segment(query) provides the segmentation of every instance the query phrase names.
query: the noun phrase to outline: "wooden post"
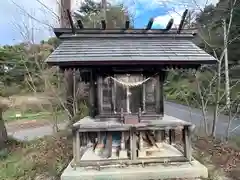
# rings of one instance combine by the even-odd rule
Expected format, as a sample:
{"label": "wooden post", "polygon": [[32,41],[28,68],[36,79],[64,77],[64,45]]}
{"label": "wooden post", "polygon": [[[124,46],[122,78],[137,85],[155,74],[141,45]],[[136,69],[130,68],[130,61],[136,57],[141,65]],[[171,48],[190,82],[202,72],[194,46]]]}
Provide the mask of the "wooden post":
{"label": "wooden post", "polygon": [[191,161],[192,155],[192,151],[191,140],[191,136],[190,127],[188,126],[184,126],[183,131],[183,135],[184,151],[184,156],[190,161]]}
{"label": "wooden post", "polygon": [[175,129],[170,129],[169,132],[169,142],[170,144],[174,144],[175,142]]}
{"label": "wooden post", "polygon": [[131,151],[131,160],[135,160],[137,157],[137,155],[136,152],[137,154],[136,150],[137,152],[136,141],[136,136],[135,131],[136,130],[132,129],[130,131],[130,137]]}
{"label": "wooden post", "polygon": [[76,161],[77,163],[80,162],[80,145],[81,147],[80,138],[80,134],[77,130],[76,135]]}
{"label": "wooden post", "polygon": [[114,106],[115,102],[115,98],[114,87],[114,82],[112,78],[110,78],[111,93],[111,113],[114,114],[115,110],[115,104]]}
{"label": "wooden post", "polygon": [[70,69],[65,69],[64,74],[65,84],[64,82],[66,89],[66,98],[67,96],[66,103],[66,107],[69,113],[68,112],[69,116],[69,120],[70,118],[71,120],[74,115],[73,106],[73,71]]}
{"label": "wooden post", "polygon": [[97,81],[98,96],[98,113],[101,114],[103,113],[103,78],[102,76],[98,76]]}
{"label": "wooden post", "polygon": [[157,76],[155,91],[156,106],[156,113],[159,114],[160,114],[160,106],[161,102],[159,101],[161,101],[160,96],[160,89],[161,91],[160,83],[161,85],[160,80],[160,75]]}
{"label": "wooden post", "polygon": [[164,115],[164,92],[163,85],[165,77],[165,72],[161,71],[159,77],[159,89],[158,87],[159,91],[159,104],[160,102],[159,107],[159,114]]}
{"label": "wooden post", "polygon": [[112,155],[112,133],[108,131],[107,134],[106,139],[107,137],[106,142],[106,147],[108,155],[108,157],[111,157]]}
{"label": "wooden post", "polygon": [[73,161],[76,162],[76,135],[74,132],[73,137]]}
{"label": "wooden post", "polygon": [[158,130],[154,132],[156,133],[155,134],[156,142],[161,142],[162,140],[162,132]]}
{"label": "wooden post", "polygon": [[95,79],[96,75],[95,72],[91,71],[90,74],[91,72],[90,79],[90,88],[89,99],[90,111],[90,115],[91,117],[95,117],[96,113],[96,109],[95,104],[96,106],[95,98],[96,100],[95,95],[95,86],[96,88]]}
{"label": "wooden post", "polygon": [[166,140],[166,130],[161,130],[161,140],[164,141]]}
{"label": "wooden post", "polygon": [[[116,114],[116,91],[117,87],[115,86],[117,86],[115,80],[113,83],[113,89],[114,99],[113,103],[114,109],[114,114]],[[115,77],[115,76],[114,75],[114,77]]]}
{"label": "wooden post", "polygon": [[146,85],[147,84],[143,83],[142,90],[142,96],[143,94],[142,101],[143,106],[142,109],[143,113],[147,112],[146,111]]}

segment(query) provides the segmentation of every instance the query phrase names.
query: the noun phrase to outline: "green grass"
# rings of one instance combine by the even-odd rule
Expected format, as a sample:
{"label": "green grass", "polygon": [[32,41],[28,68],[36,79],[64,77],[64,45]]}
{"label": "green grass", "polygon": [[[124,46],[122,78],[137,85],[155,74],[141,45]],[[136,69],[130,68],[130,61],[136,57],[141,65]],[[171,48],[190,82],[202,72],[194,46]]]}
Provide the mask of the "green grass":
{"label": "green grass", "polygon": [[[47,120],[52,119],[52,113],[50,112],[26,112],[20,113],[23,115],[20,117],[16,117],[16,113],[17,115],[19,112],[11,110],[9,110],[3,113],[4,120],[5,120],[9,122],[10,121],[21,120],[27,120],[25,121],[32,120]],[[64,120],[66,118],[66,114],[62,111],[60,111],[56,113],[58,119],[60,120]]]}

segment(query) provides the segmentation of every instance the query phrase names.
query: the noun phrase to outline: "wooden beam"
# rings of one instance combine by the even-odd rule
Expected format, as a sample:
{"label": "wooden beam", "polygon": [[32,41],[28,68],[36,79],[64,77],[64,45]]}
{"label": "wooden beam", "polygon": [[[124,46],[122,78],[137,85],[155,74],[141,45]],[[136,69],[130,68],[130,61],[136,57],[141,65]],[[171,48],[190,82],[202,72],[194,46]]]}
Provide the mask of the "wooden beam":
{"label": "wooden beam", "polygon": [[102,89],[103,83],[103,78],[102,76],[98,76],[97,83],[98,94],[97,92],[98,96],[98,113],[100,116],[103,112],[103,87]]}
{"label": "wooden beam", "polygon": [[79,161],[80,163],[80,155],[81,157],[80,152],[80,144],[81,146],[80,138],[80,134],[77,130],[76,135],[76,139],[75,137],[76,141],[76,147],[75,145],[76,149],[76,165]]}
{"label": "wooden beam", "polygon": [[135,128],[131,128],[130,133],[130,137],[131,151],[131,160],[136,160],[137,158],[137,140]]}
{"label": "wooden beam", "polygon": [[169,31],[171,29],[174,22],[174,20],[175,19],[171,18],[168,23],[165,29],[165,31]]}
{"label": "wooden beam", "polygon": [[147,25],[146,30],[150,30],[152,27],[154,20],[154,18],[150,18],[150,19]]}
{"label": "wooden beam", "polygon": [[84,26],[81,20],[79,20],[81,19],[77,20],[78,27],[81,29],[85,28],[84,27]]}
{"label": "wooden beam", "polygon": [[129,29],[130,25],[130,21],[126,21],[125,24],[125,29]]}
{"label": "wooden beam", "polygon": [[106,21],[105,20],[101,20],[102,29],[105,30],[106,28]]}
{"label": "wooden beam", "polygon": [[183,14],[178,28],[177,33],[178,34],[180,34],[182,29],[184,25],[185,20],[188,12],[188,9],[186,9]]}
{"label": "wooden beam", "polygon": [[108,153],[107,157],[111,157],[112,155],[112,133],[108,131],[107,134],[106,139],[107,137],[106,141],[106,145],[107,155]]}
{"label": "wooden beam", "polygon": [[70,24],[72,31],[73,35],[74,34],[76,33],[74,25],[72,18],[71,13],[69,9],[67,9],[67,13]]}
{"label": "wooden beam", "polygon": [[184,150],[184,155],[190,162],[192,158],[192,151],[191,140],[191,136],[190,127],[188,126],[184,126],[183,130],[182,131],[183,136]]}
{"label": "wooden beam", "polygon": [[169,132],[169,144],[172,144],[170,145],[175,144],[175,129],[170,129]]}
{"label": "wooden beam", "polygon": [[135,160],[124,159],[120,159],[116,160],[115,159],[101,160],[95,161],[97,160],[91,161],[83,160],[78,163],[77,162],[77,166],[81,167],[94,166],[98,166],[115,165],[117,164],[122,165],[133,165],[142,164],[159,163],[163,163],[168,162],[166,163],[175,162],[185,162],[189,161],[184,157],[181,157],[182,156],[178,157],[169,157],[151,158],[139,158]]}
{"label": "wooden beam", "polygon": [[158,85],[159,93],[159,114],[163,115],[164,113],[164,86],[163,88],[164,84],[165,76],[165,71],[161,71],[159,75],[159,87]]}
{"label": "wooden beam", "polygon": [[95,117],[97,112],[96,109],[97,108],[96,105],[96,96],[95,98],[96,94],[95,95],[96,91],[96,88],[95,90],[96,86],[95,82],[96,80],[96,75],[95,71],[92,70],[90,74],[90,83],[89,87],[90,85],[89,89],[90,87],[89,97],[90,113],[90,117]]}

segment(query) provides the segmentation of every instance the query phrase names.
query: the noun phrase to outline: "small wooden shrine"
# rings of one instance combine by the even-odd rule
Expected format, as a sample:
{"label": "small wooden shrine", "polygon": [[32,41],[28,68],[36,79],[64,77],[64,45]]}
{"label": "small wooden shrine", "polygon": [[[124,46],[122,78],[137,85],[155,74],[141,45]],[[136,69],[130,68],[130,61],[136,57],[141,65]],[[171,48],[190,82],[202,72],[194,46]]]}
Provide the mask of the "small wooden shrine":
{"label": "small wooden shrine", "polygon": [[[73,125],[73,160],[62,176],[62,180],[73,179],[92,179],[92,175],[98,179],[131,179],[135,178],[140,179],[185,178],[193,178],[207,175],[207,169],[192,158],[191,135],[193,128],[191,123],[164,114],[164,95],[163,86],[168,70],[172,68],[197,69],[203,64],[212,64],[217,63],[215,59],[192,43],[195,34],[190,30],[183,30],[182,28],[186,12],[178,29],[171,29],[173,20],[169,21],[166,29],[150,29],[153,21],[149,21],[146,29],[130,29],[127,21],[124,29],[106,29],[106,23],[102,20],[102,29],[85,29],[79,20],[79,28],[75,28],[70,18],[72,27],[68,29],[58,28],[53,30],[57,37],[62,41],[60,45],[49,57],[46,61],[49,65],[58,66],[62,69],[79,69],[83,81],[89,83],[89,104],[90,114]],[[182,135],[182,148],[175,144],[176,129],[181,129]]]}

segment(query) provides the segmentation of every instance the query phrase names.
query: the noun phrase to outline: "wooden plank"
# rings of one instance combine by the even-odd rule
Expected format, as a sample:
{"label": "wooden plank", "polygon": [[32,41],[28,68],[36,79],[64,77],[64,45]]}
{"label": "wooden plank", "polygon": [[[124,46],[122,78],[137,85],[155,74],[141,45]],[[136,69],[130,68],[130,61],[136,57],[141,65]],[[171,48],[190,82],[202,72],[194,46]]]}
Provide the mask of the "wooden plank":
{"label": "wooden plank", "polygon": [[112,155],[112,133],[111,132],[107,132],[106,148],[107,149],[108,157],[111,157]]}
{"label": "wooden plank", "polygon": [[76,151],[77,153],[76,146],[77,148],[76,143],[76,134],[74,134],[73,137],[73,160],[75,165],[76,161]]}
{"label": "wooden plank", "polygon": [[103,90],[102,92],[103,86],[102,88],[103,84],[103,78],[102,76],[98,76],[97,80],[97,84],[98,94],[97,92],[98,96],[98,113],[101,114],[103,113]]}
{"label": "wooden plank", "polygon": [[157,144],[158,143],[162,141],[162,132],[158,130],[156,131],[155,132],[155,136]]}
{"label": "wooden plank", "polygon": [[94,166],[99,166],[114,165],[118,164],[127,165],[147,164],[152,163],[163,163],[180,162],[185,162],[189,161],[184,157],[181,157],[182,156],[178,157],[169,157],[151,158],[139,158],[134,160],[124,159],[112,159],[95,161],[87,161],[85,160],[77,163],[77,166],[81,167]]}
{"label": "wooden plank", "polygon": [[80,137],[80,133],[78,132],[76,132],[76,163],[80,162],[80,155],[81,157],[80,152],[80,144],[81,146]]}
{"label": "wooden plank", "polygon": [[96,115],[95,104],[95,93],[94,86],[95,88],[94,77],[95,74],[92,70],[91,73],[90,77],[89,90],[90,88],[89,92],[89,96],[90,112],[90,117],[94,117]]}
{"label": "wooden plank", "polygon": [[134,128],[131,128],[130,133],[130,138],[131,142],[130,140],[131,146],[131,150],[130,148],[131,152],[131,160],[136,160],[137,156],[137,144],[136,140],[137,142],[136,132]]}
{"label": "wooden plank", "polygon": [[183,131],[182,129],[183,133],[183,137],[184,149],[184,156],[190,161],[191,161],[192,155],[192,151],[191,138],[191,134],[189,126],[184,126]]}
{"label": "wooden plank", "polygon": [[164,91],[163,87],[165,75],[163,71],[161,71],[159,77],[159,89],[158,87],[159,91],[159,114],[163,115],[164,113]]}

